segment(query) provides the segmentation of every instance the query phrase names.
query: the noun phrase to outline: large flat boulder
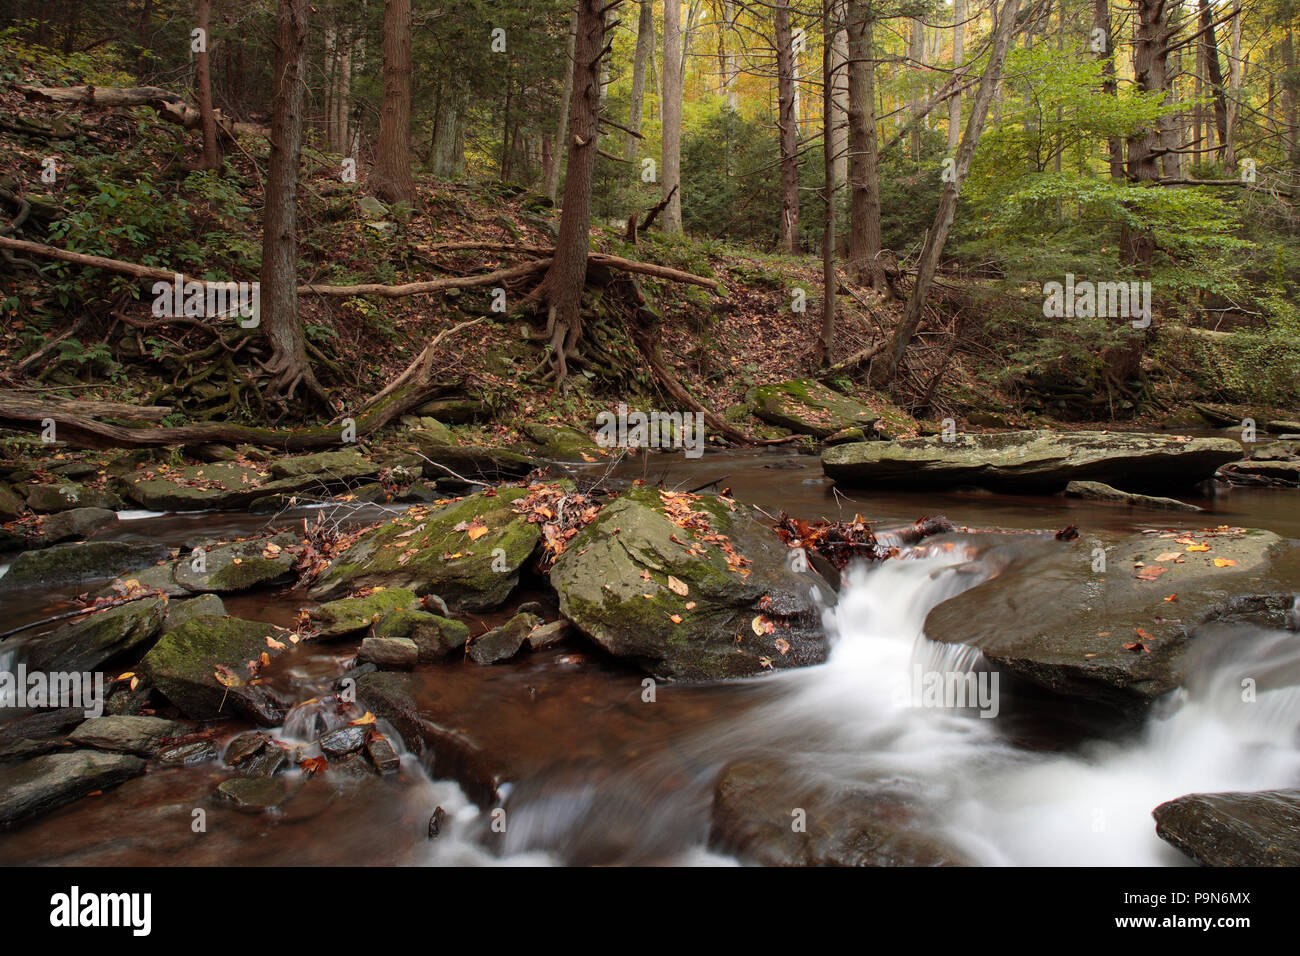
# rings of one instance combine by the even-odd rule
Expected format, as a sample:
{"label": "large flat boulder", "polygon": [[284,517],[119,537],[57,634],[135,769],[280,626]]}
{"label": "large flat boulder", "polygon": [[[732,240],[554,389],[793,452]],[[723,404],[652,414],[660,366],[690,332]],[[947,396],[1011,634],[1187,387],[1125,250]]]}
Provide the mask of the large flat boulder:
{"label": "large flat boulder", "polygon": [[1300,866],[1300,790],[1190,794],[1162,804],[1153,811],[1158,836],[1202,864],[1208,866]]}
{"label": "large flat boulder", "polygon": [[159,511],[239,510],[260,498],[319,490],[322,494],[378,472],[378,467],[361,457],[358,451],[346,449],[293,458],[281,459],[267,470],[237,462],[217,462],[193,466],[171,467],[160,465],[126,475],[123,480],[127,497],[146,508]]}
{"label": "large flat boulder", "polygon": [[939,435],[888,442],[863,442],[840,444],[827,448],[821,457],[826,475],[841,483],[922,486],[976,485],[996,489],[1053,492],[1062,490],[1070,481],[1099,481],[1125,490],[1190,486],[1212,477],[1218,468],[1243,457],[1241,444],[1229,438],[1195,438],[1158,434],[1082,431],[1029,430],[1012,432],[959,435],[947,442]]}
{"label": "large flat boulder", "polygon": [[440,444],[432,433],[421,431],[408,433],[421,454],[434,464],[426,463],[423,468],[425,478],[436,479],[453,477],[446,469],[465,479],[490,482],[516,480],[524,477],[540,464],[538,460],[518,450],[497,446]]}
{"label": "large flat boulder", "polygon": [[976,646],[996,666],[1052,691],[1134,711],[1184,682],[1188,648],[1198,627],[1240,613],[1247,616],[1267,609],[1267,597],[1293,593],[1300,549],[1290,548],[1272,531],[1224,528],[1210,531],[1153,533],[1128,536],[1092,534],[1069,543],[1050,542],[990,580],[936,606],[925,619],[925,634],[935,641]]}
{"label": "large flat boulder", "polygon": [[838,392],[813,379],[802,379],[754,387],[747,392],[746,400],[755,416],[764,421],[800,434],[808,434],[818,438],[825,438],[847,428],[857,427],[869,430],[881,417],[868,407]]}
{"label": "large flat boulder", "polygon": [[551,569],[551,582],[559,596],[560,612],[583,633],[613,655],[633,661],[652,674],[687,679],[707,679],[747,676],[766,670],[817,663],[824,659],[827,648],[812,590],[831,600],[832,589],[815,571],[790,569],[788,550],[757,511],[727,499],[703,497],[635,487],[607,506],[566,548]]}
{"label": "large flat boulder", "polygon": [[9,829],[33,817],[61,807],[93,792],[110,788],[145,772],[145,760],[135,756],[84,750],[42,755],[26,762],[0,767],[0,829]]}
{"label": "large flat boulder", "polygon": [[0,582],[0,590],[24,587],[65,585],[98,578],[114,577],[124,572],[147,567],[167,556],[170,550],[166,545],[137,542],[102,540],[61,544],[37,550],[23,552],[16,557]]}
{"label": "large flat boulder", "polygon": [[540,541],[540,528],[513,511],[512,504],[528,493],[522,488],[503,488],[493,492],[475,494],[434,509],[415,509],[366,533],[329,566],[310,593],[317,600],[371,587],[408,590],[420,596],[437,593],[453,610],[485,610],[501,605],[518,582],[521,569]]}

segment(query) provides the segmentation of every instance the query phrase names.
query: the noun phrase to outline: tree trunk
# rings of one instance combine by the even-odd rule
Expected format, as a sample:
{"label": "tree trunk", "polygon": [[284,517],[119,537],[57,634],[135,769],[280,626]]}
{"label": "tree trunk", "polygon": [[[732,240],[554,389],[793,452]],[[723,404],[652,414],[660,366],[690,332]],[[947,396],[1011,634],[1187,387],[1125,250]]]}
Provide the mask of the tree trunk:
{"label": "tree trunk", "polygon": [[[954,0],[953,70],[955,76],[959,77],[963,71],[965,24],[967,14],[965,0]],[[961,93],[956,91],[949,102],[948,141],[947,147],[949,154],[954,154],[960,142],[961,126]],[[1097,0],[1103,4],[1106,0]]]}
{"label": "tree trunk", "polygon": [[652,0],[640,0],[628,121],[624,152],[624,158],[634,163],[638,154],[639,138],[635,135],[641,131],[646,74],[654,41],[654,20]]}
{"label": "tree trunk", "polygon": [[[1167,93],[1167,49],[1168,33],[1166,0],[1136,0],[1138,17],[1134,48],[1134,75],[1137,86],[1141,91]],[[1140,130],[1128,139],[1127,175],[1131,181],[1151,183],[1159,179],[1158,149],[1162,141],[1160,128],[1163,124],[1157,122],[1157,127],[1148,127]],[[1154,253],[1154,237],[1148,232],[1134,231],[1126,225],[1122,228],[1121,247],[1123,261],[1128,264],[1148,264]]]}
{"label": "tree trunk", "polygon": [[567,360],[574,352],[582,333],[581,299],[585,283],[590,239],[590,209],[600,105],[600,66],[605,48],[602,0],[578,0],[573,66],[573,86],[568,123],[568,163],[561,219],[554,258],[537,292],[548,303],[549,371],[546,377],[553,377],[557,386],[562,385],[567,375]]}
{"label": "tree trunk", "polygon": [[737,66],[738,58],[736,50],[737,39],[735,29],[737,6],[735,0],[723,0],[722,7],[724,22],[720,26],[720,42],[722,49],[723,86],[728,106],[731,110],[739,110],[739,92],[736,86],[739,70]]}
{"label": "tree trunk", "polygon": [[1228,139],[1227,122],[1227,110],[1223,80],[1215,29],[1216,13],[1207,0],[1198,0],[1200,19],[1200,29],[1205,31],[1201,39],[1204,46],[1207,70],[1206,74],[1211,90],[1220,153],[1222,157]]}
{"label": "tree trunk", "polygon": [[[1097,52],[1101,61],[1103,80],[1102,92],[1112,97],[1117,96],[1114,43],[1109,13],[1108,0],[1094,0],[1092,25],[1101,41],[1101,47]],[[1119,136],[1108,136],[1107,145],[1110,175],[1113,179],[1120,180],[1124,178],[1123,144]]]}
{"label": "tree trunk", "polygon": [[566,133],[568,126],[575,72],[577,68],[575,56],[575,46],[579,13],[579,1],[575,3],[571,19],[570,28],[566,44],[566,58],[564,78],[555,132],[552,147],[552,165],[546,181],[547,196],[554,201],[557,197],[560,172],[560,157],[568,154]]}
{"label": "tree trunk", "polygon": [[660,166],[661,196],[668,200],[662,219],[662,227],[668,234],[680,234],[683,230],[681,205],[680,160],[683,84],[683,51],[681,15],[681,0],[665,0],[663,48],[661,85],[663,102],[662,107],[661,162]]}
{"label": "tree trunk", "polygon": [[[823,295],[820,347],[822,364],[829,365],[831,361],[835,329],[837,281],[835,272],[836,208],[835,156],[833,149],[824,149],[824,226],[822,246]],[[837,56],[833,42],[824,42],[823,46],[822,71],[823,143],[833,142],[833,129],[837,121],[835,102],[837,93],[835,83],[835,68]],[[833,10],[838,6],[833,0],[822,0],[823,36],[834,37],[835,29]]]}
{"label": "tree trunk", "polygon": [[921,90],[917,77],[923,75],[925,27],[921,20],[914,19],[910,21],[910,35],[908,56],[913,73],[908,98],[909,107],[908,114],[911,125],[910,142],[913,161],[919,161],[921,157],[923,125],[921,121],[921,105],[922,101]]}
{"label": "tree trunk", "polygon": [[382,47],[383,59],[383,92],[376,152],[376,163],[370,178],[370,188],[380,198],[389,202],[413,203],[415,191],[411,170],[410,145],[411,89],[411,0],[385,0]]}
{"label": "tree trunk", "polygon": [[1234,0],[1232,7],[1230,54],[1226,125],[1225,160],[1230,170],[1235,169],[1237,165],[1235,146],[1235,127],[1239,109],[1238,102],[1241,95],[1243,76],[1243,65],[1241,61],[1242,20],[1241,11],[1241,0]]}
{"label": "tree trunk", "polygon": [[1284,70],[1281,78],[1282,88],[1282,119],[1281,126],[1286,159],[1291,168],[1292,185],[1300,185],[1300,79],[1295,60],[1293,30],[1288,24],[1283,35],[1281,49]]}
{"label": "tree trunk", "polygon": [[875,97],[873,50],[873,12],[865,0],[847,0],[848,17],[847,28],[849,63],[850,237],[849,246],[849,264],[852,272],[865,272],[876,292],[888,294],[889,287],[880,257],[882,246]]}
{"label": "tree trunk", "polygon": [[330,150],[344,156],[349,156],[351,152],[350,118],[351,114],[351,84],[352,66],[351,41],[341,30],[336,36],[337,47],[335,84],[333,91],[333,114],[331,126],[334,136],[330,143]]}
{"label": "tree trunk", "polygon": [[944,185],[933,224],[927,234],[919,259],[915,284],[907,302],[903,318],[891,338],[883,359],[872,364],[871,382],[878,387],[893,381],[905,351],[920,323],[928,296],[954,217],[961,183],[967,173],[976,147],[982,133],[989,109],[1016,26],[1016,18],[1020,0],[1004,0],[997,22],[988,64],[974,97],[965,132],[955,158],[954,177]]}
{"label": "tree trunk", "polygon": [[274,350],[268,368],[271,374],[266,396],[275,401],[289,401],[300,384],[321,401],[325,398],[307,359],[303,333],[297,316],[297,281],[296,194],[302,135],[302,108],[304,99],[309,0],[278,0],[272,99],[271,149],[265,190],[262,262],[260,278],[260,323]]}
{"label": "tree trunk", "polygon": [[464,173],[464,157],[460,147],[460,131],[464,121],[465,95],[462,91],[444,88],[439,103],[432,148],[432,160],[434,175],[441,179],[456,179]]}
{"label": "tree trunk", "polygon": [[799,251],[799,169],[797,120],[795,110],[795,90],[793,40],[788,0],[774,0],[774,19],[778,90],[778,123],[781,195],[780,249],[793,253]]}
{"label": "tree trunk", "polygon": [[204,170],[219,170],[223,164],[217,138],[217,129],[212,105],[210,63],[210,38],[211,0],[197,0],[197,25],[202,35],[202,49],[196,53],[196,71],[195,75],[203,141],[202,153],[198,168]]}
{"label": "tree trunk", "polygon": [[834,0],[832,11],[832,45],[833,121],[827,134],[833,161],[833,182],[837,192],[848,182],[848,108],[849,104],[848,81],[848,49],[847,42],[845,0]]}

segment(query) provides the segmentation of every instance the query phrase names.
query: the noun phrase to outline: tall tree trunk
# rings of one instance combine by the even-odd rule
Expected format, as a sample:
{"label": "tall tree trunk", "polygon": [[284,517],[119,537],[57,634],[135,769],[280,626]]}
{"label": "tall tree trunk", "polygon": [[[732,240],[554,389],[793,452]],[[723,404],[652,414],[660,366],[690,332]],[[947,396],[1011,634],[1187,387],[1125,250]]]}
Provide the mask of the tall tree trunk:
{"label": "tall tree trunk", "polygon": [[654,20],[652,0],[640,0],[629,109],[628,128],[631,132],[626,134],[624,158],[631,162],[636,160],[639,142],[638,137],[632,134],[640,132],[642,123],[646,74],[654,42]]}
{"label": "tall tree trunk", "polygon": [[795,110],[795,93],[793,43],[788,0],[774,0],[774,18],[778,89],[778,124],[781,196],[780,248],[793,253],[799,250],[799,178],[798,131]]}
{"label": "tall tree trunk", "polygon": [[683,44],[681,14],[681,0],[665,0],[661,89],[663,98],[662,108],[661,161],[660,165],[661,195],[668,202],[660,221],[664,231],[670,234],[682,233],[680,156],[683,89]]}
{"label": "tall tree trunk", "polygon": [[561,220],[554,257],[536,294],[548,303],[549,373],[559,387],[564,382],[568,372],[567,359],[573,355],[582,333],[581,300],[585,282],[590,239],[590,209],[600,107],[600,66],[605,48],[604,23],[601,13],[604,0],[578,0],[571,104],[568,122],[568,161]]}
{"label": "tall tree trunk", "polygon": [[919,259],[915,284],[906,304],[904,315],[890,339],[884,353],[871,366],[871,382],[878,387],[893,381],[908,345],[919,326],[934,277],[953,222],[961,184],[965,177],[984,127],[988,112],[1016,26],[1016,19],[1020,0],[1005,0],[998,16],[988,64],[975,94],[964,134],[955,158],[954,176],[943,188],[933,224],[927,234]]}
{"label": "tall tree trunk", "polygon": [[847,30],[849,69],[850,232],[849,243],[849,268],[856,274],[865,273],[874,289],[883,294],[890,293],[881,259],[882,237],[876,118],[876,97],[874,80],[873,25],[874,12],[865,0],[847,0]]}
{"label": "tall tree trunk", "polygon": [[848,167],[848,109],[849,103],[848,82],[848,48],[847,41],[845,0],[834,0],[831,17],[832,43],[832,73],[831,78],[833,86],[832,121],[827,136],[833,160],[832,169],[834,186],[837,191],[847,183]]}
{"label": "tall tree trunk", "polygon": [[441,179],[456,179],[464,173],[464,158],[460,146],[460,131],[464,123],[465,93],[461,90],[444,87],[439,102],[432,148],[432,160],[434,175]]}
{"label": "tall tree trunk", "polygon": [[[1100,46],[1097,53],[1101,61],[1103,81],[1102,89],[1104,94],[1114,97],[1117,96],[1117,89],[1114,42],[1109,13],[1108,0],[1094,0],[1092,25],[1096,35],[1100,40]],[[1120,180],[1124,178],[1123,142],[1118,135],[1110,135],[1107,140],[1107,148],[1110,174],[1113,179]]]}
{"label": "tall tree trunk", "polygon": [[[965,23],[967,14],[965,0],[954,0],[954,18],[953,63],[954,74],[957,78],[963,74]],[[961,108],[962,98],[960,92],[956,92],[950,99],[949,107],[947,148],[949,154],[954,154],[960,142],[961,128]],[[1106,0],[1097,0],[1103,4]]]}
{"label": "tall tree trunk", "polygon": [[739,110],[739,92],[736,85],[739,71],[736,47],[739,42],[735,33],[735,25],[737,13],[737,0],[723,0],[722,6],[725,23],[721,25],[720,35],[723,46],[723,60],[724,86],[728,108],[735,110]]}
{"label": "tall tree trunk", "polygon": [[552,165],[546,181],[547,196],[554,201],[557,197],[560,172],[560,157],[567,154],[566,139],[574,80],[574,72],[577,68],[575,57],[575,47],[579,13],[579,3],[575,2],[571,18],[570,28],[566,44],[566,56],[565,71],[555,132],[552,147]]}
{"label": "tall tree trunk", "polygon": [[913,161],[919,161],[921,156],[923,124],[920,117],[922,102],[921,89],[917,78],[923,73],[925,30],[924,23],[918,19],[911,19],[910,24],[910,34],[908,55],[912,72],[911,83],[908,95],[909,106],[908,115],[911,125],[910,142]]}
{"label": "tall tree trunk", "polygon": [[383,94],[376,151],[376,163],[370,178],[370,187],[378,197],[389,202],[413,202],[415,191],[411,170],[410,137],[411,93],[411,0],[385,0],[383,24]]}
{"label": "tall tree trunk", "polygon": [[[835,329],[837,281],[835,269],[836,220],[835,159],[832,149],[824,149],[824,224],[822,249],[823,295],[820,343],[822,365],[829,365],[831,361]],[[822,65],[822,87],[823,143],[833,142],[833,128],[837,120],[835,105],[835,69],[836,55],[833,42],[824,42],[823,46]],[[832,38],[836,28],[833,11],[838,5],[832,0],[822,0],[822,17],[825,37]]]}
{"label": "tall tree trunk", "polygon": [[210,36],[211,0],[197,0],[197,24],[202,36],[202,49],[197,52],[195,76],[203,142],[202,155],[197,168],[205,170],[219,170],[223,164],[218,141],[212,102],[210,62]]}
{"label": "tall tree trunk", "polygon": [[[1169,39],[1167,20],[1168,0],[1136,0],[1138,19],[1134,47],[1134,77],[1139,90],[1150,93],[1168,94],[1167,61],[1167,43]],[[1143,128],[1129,138],[1127,173],[1130,180],[1142,183],[1156,182],[1160,178],[1159,149],[1165,138],[1162,134],[1165,123],[1159,120],[1155,126]],[[1126,225],[1122,227],[1121,252],[1123,261],[1129,264],[1149,263],[1154,253],[1154,237],[1147,231],[1136,231]]]}
{"label": "tall tree trunk", "polygon": [[1300,75],[1297,71],[1294,47],[1293,29],[1288,23],[1282,36],[1281,51],[1284,71],[1281,79],[1282,87],[1282,124],[1284,152],[1291,169],[1292,185],[1300,185]]}
{"label": "tall tree trunk", "polygon": [[334,137],[330,144],[331,151],[347,156],[351,154],[350,118],[351,114],[351,84],[352,66],[351,39],[342,30],[336,34],[337,53],[336,58],[337,67],[333,95],[333,112],[332,125]]}
{"label": "tall tree trunk", "polygon": [[1198,0],[1200,17],[1200,29],[1205,31],[1201,39],[1204,46],[1207,70],[1206,74],[1211,90],[1220,154],[1221,158],[1228,139],[1227,124],[1227,111],[1223,79],[1215,30],[1216,13],[1207,0]]}
{"label": "tall tree trunk", "polygon": [[300,384],[320,401],[326,400],[308,361],[303,333],[297,314],[297,260],[296,213],[297,180],[302,138],[302,108],[304,99],[309,0],[277,0],[270,150],[265,189],[262,262],[260,277],[260,323],[272,346],[267,397],[276,401],[289,401]]}
{"label": "tall tree trunk", "polygon": [[1231,11],[1231,33],[1226,125],[1225,160],[1230,170],[1237,167],[1235,132],[1244,73],[1241,57],[1242,24],[1241,7],[1241,0],[1233,0]]}

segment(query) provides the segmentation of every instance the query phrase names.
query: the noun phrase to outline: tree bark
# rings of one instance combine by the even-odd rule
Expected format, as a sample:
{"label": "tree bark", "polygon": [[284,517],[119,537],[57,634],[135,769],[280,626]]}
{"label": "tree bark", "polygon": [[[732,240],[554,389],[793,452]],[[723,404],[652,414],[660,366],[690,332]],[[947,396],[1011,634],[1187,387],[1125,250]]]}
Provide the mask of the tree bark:
{"label": "tree bark", "polygon": [[865,273],[876,292],[888,294],[889,287],[881,260],[882,236],[878,165],[879,153],[875,115],[875,95],[873,49],[873,9],[863,0],[848,0],[848,21],[847,25],[849,66],[850,231],[849,252],[850,272]]}
{"label": "tree bark", "polygon": [[781,194],[780,249],[793,253],[799,251],[799,168],[797,119],[795,109],[795,89],[793,39],[788,0],[774,0],[774,35],[777,69],[778,91],[778,124]]}
{"label": "tree bark", "polygon": [[903,318],[891,337],[882,361],[872,363],[871,383],[878,387],[891,382],[897,373],[905,351],[921,321],[928,296],[954,217],[961,184],[969,169],[970,163],[984,127],[988,112],[1016,26],[1016,19],[1020,0],[1004,0],[997,22],[989,61],[974,98],[963,138],[957,152],[953,178],[944,185],[933,224],[927,234],[919,259],[915,284],[908,298]]}
{"label": "tree bark", "polygon": [[552,162],[546,181],[546,189],[548,197],[553,200],[557,199],[560,174],[560,157],[567,154],[567,132],[575,72],[577,68],[575,56],[575,44],[578,27],[579,3],[575,1],[566,46],[566,56],[565,71],[557,121],[552,148]]}
{"label": "tree bark", "polygon": [[[835,152],[829,148],[824,150],[824,225],[822,246],[823,294],[820,346],[822,365],[828,365],[831,360],[835,331],[837,279],[835,269],[836,217]],[[833,143],[833,130],[837,120],[835,105],[835,69],[836,55],[833,42],[823,42],[822,73],[823,143]],[[833,0],[822,0],[822,15],[825,38],[833,38],[835,32]]]}
{"label": "tree bark", "polygon": [[1232,9],[1228,94],[1226,108],[1226,125],[1225,160],[1230,170],[1237,166],[1235,131],[1243,80],[1243,65],[1241,59],[1242,22],[1241,9],[1241,0],[1233,0]]}
{"label": "tree bark", "polygon": [[411,170],[410,143],[411,87],[411,0],[385,0],[383,27],[383,94],[376,151],[376,163],[370,178],[370,188],[380,198],[389,202],[413,202],[415,191]]}
{"label": "tree bark", "polygon": [[211,0],[197,0],[197,25],[202,34],[203,47],[196,55],[196,88],[203,142],[202,153],[198,168],[204,170],[219,170],[223,164],[217,138],[217,130],[212,104],[210,64],[210,34]]}
{"label": "tree bark", "polygon": [[1224,154],[1228,138],[1227,123],[1227,110],[1223,79],[1215,30],[1215,12],[1207,0],[1198,0],[1200,20],[1200,29],[1204,31],[1201,40],[1205,52],[1206,76],[1211,89],[1215,122],[1217,130],[1220,155]]}
{"label": "tree bark", "polygon": [[574,352],[582,334],[581,300],[585,282],[590,239],[590,209],[600,105],[600,66],[605,54],[603,0],[578,0],[573,67],[573,86],[568,123],[568,162],[561,220],[554,258],[536,294],[548,303],[547,331],[549,336],[548,372],[545,378],[554,378],[556,385],[562,385],[567,375],[567,360]]}
{"label": "tree bark", "polygon": [[[953,60],[954,78],[961,75],[964,58],[965,19],[967,15],[965,0],[954,0],[954,21]],[[954,155],[960,141],[961,129],[961,92],[952,95],[949,105],[948,132],[948,152]],[[1104,4],[1107,0],[1096,0]]]}
{"label": "tree bark", "polygon": [[260,323],[274,350],[268,367],[271,376],[266,395],[275,402],[291,400],[299,384],[319,400],[326,400],[307,359],[303,333],[297,314],[297,257],[296,214],[297,178],[300,159],[308,24],[309,0],[278,0],[272,102],[271,149],[265,189],[262,262],[260,280]]}
{"label": "tree bark", "polygon": [[670,199],[662,217],[662,227],[668,234],[679,234],[683,231],[680,180],[680,156],[683,90],[683,43],[681,17],[681,0],[665,0],[664,28],[661,87],[663,96],[660,170],[661,196]]}
{"label": "tree bark", "polygon": [[654,20],[652,0],[640,0],[628,121],[628,132],[625,139],[624,158],[633,163],[637,158],[639,138],[636,134],[641,132],[646,74],[654,41]]}
{"label": "tree bark", "polygon": [[461,129],[464,123],[465,95],[461,90],[444,88],[439,102],[432,147],[432,163],[435,176],[442,179],[455,179],[461,176],[464,170],[464,156],[461,147]]}
{"label": "tree bark", "polygon": [[832,50],[833,54],[832,71],[834,90],[833,106],[834,110],[829,139],[833,160],[834,185],[838,191],[848,182],[848,134],[849,84],[847,32],[845,28],[846,16],[846,0],[835,0],[832,17],[833,21]]}
{"label": "tree bark", "polygon": [[[1101,47],[1097,52],[1101,62],[1103,79],[1102,92],[1113,97],[1117,96],[1114,43],[1109,12],[1108,0],[1094,0],[1092,24],[1094,31],[1100,31]],[[1112,135],[1107,138],[1108,159],[1111,179],[1122,180],[1124,175],[1123,143],[1118,135]]]}

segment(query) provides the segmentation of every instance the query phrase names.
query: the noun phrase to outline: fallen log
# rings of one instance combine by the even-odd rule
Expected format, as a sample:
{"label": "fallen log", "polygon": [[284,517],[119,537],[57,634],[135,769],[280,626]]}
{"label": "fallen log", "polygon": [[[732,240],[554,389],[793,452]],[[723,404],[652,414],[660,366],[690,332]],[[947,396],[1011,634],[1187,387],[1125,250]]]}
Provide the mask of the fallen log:
{"label": "fallen log", "polygon": [[10,389],[0,389],[0,408],[14,409],[25,408],[47,415],[52,408],[75,416],[95,419],[104,418],[158,422],[173,412],[170,406],[142,406],[104,401],[71,399],[60,396],[40,397]]}
{"label": "fallen log", "polygon": [[[126,88],[86,86],[62,87],[46,87],[18,85],[17,89],[30,100],[111,108],[151,107],[165,120],[191,130],[200,129],[202,124],[200,111],[178,94],[152,86]],[[260,125],[235,121],[226,116],[219,110],[213,110],[218,127],[225,136],[250,135],[269,137],[269,128]]]}

